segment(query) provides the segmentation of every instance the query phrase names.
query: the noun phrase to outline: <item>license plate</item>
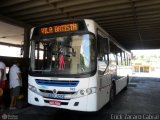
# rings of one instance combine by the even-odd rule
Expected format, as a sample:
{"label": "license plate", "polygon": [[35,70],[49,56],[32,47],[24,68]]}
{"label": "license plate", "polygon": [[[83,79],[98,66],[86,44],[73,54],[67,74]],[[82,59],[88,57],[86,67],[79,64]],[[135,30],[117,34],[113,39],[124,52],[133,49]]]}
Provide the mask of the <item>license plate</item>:
{"label": "license plate", "polygon": [[49,104],[54,105],[60,106],[61,105],[61,101],[51,100],[50,99]]}

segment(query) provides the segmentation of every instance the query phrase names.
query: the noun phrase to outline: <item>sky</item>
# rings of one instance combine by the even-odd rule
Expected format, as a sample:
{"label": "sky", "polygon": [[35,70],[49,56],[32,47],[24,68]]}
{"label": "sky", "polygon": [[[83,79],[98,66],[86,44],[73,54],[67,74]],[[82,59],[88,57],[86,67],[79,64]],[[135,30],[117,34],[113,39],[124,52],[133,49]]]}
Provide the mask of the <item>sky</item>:
{"label": "sky", "polygon": [[7,46],[1,45],[0,46],[0,56],[5,56],[16,57],[20,57],[20,55],[21,51],[20,53],[21,49],[20,48]]}
{"label": "sky", "polygon": [[133,55],[141,56],[139,55],[154,55],[152,54],[160,55],[160,49],[153,49],[151,50],[132,50],[130,51],[134,54]]}

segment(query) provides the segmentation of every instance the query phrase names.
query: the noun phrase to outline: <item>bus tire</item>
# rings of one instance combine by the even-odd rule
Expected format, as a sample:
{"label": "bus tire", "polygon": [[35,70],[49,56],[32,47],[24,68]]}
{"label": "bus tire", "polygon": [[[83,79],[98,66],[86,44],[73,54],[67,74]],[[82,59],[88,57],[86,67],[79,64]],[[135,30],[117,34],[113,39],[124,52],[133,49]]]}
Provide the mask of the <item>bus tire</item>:
{"label": "bus tire", "polygon": [[116,89],[116,87],[114,82],[113,81],[110,89],[110,94],[109,107],[112,107],[114,99],[115,99],[116,91],[115,87]]}
{"label": "bus tire", "polygon": [[128,88],[129,80],[129,76],[127,76],[127,83],[125,87],[124,86],[124,90],[127,90]]}

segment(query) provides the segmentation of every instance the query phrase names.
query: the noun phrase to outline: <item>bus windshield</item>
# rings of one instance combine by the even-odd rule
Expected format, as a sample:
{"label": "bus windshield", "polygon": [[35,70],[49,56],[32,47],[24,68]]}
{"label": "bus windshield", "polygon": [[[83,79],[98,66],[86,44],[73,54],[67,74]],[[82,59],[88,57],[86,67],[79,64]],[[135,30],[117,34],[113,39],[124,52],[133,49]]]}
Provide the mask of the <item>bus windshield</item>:
{"label": "bus windshield", "polygon": [[96,43],[95,38],[93,35],[89,34],[74,34],[70,35],[63,36],[57,37],[59,36],[49,38],[45,38],[37,40],[32,40],[31,43],[31,60],[30,64],[32,72],[36,72],[44,74],[49,74],[55,76],[55,74],[63,74],[67,75],[72,74],[83,74],[91,72],[96,68],[95,62],[96,56],[95,58],[96,52],[95,54]]}

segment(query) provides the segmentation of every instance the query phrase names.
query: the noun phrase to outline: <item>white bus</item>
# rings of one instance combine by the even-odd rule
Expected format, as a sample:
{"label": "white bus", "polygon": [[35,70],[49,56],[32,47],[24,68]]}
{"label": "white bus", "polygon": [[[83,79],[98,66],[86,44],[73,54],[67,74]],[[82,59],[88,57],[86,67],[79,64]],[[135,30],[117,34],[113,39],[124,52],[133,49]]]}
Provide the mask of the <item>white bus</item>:
{"label": "white bus", "polygon": [[122,89],[127,87],[128,83],[128,70],[130,63],[131,58],[130,53],[120,46],[108,33],[92,20],[88,19],[73,19],[71,20],[59,21],[42,25],[34,28],[31,31],[30,67],[29,71],[28,86],[28,103],[39,106],[46,106],[67,109],[81,111],[96,111],[100,110],[103,106],[109,102],[112,102],[115,97]]}

